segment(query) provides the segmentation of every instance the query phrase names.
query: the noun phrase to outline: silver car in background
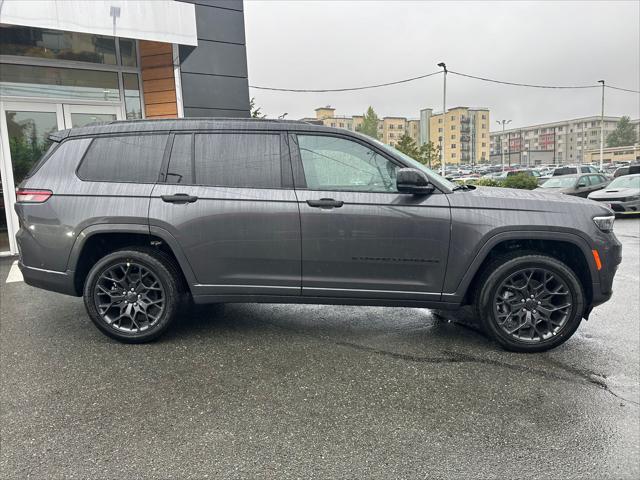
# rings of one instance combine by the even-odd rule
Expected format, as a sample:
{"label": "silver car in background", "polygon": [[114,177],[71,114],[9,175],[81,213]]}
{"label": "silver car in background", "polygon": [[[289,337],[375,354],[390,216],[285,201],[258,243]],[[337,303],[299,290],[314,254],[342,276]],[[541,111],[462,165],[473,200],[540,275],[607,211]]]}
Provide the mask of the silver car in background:
{"label": "silver car in background", "polygon": [[640,213],[640,174],[627,175],[615,178],[605,189],[590,193],[588,198],[605,204],[611,208],[617,214],[636,214]]}

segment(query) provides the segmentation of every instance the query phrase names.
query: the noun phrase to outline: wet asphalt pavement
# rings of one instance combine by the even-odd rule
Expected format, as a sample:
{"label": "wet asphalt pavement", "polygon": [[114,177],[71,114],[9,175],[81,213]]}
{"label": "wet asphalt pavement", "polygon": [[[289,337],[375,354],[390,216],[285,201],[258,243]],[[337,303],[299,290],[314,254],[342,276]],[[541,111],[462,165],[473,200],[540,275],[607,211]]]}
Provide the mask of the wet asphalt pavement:
{"label": "wet asphalt pavement", "polygon": [[122,345],[103,336],[87,319],[81,299],[36,290],[20,282],[4,283],[12,263],[0,261],[1,430],[0,469],[1,478],[432,478],[637,478],[640,473],[640,219],[618,220],[615,230],[624,246],[622,264],[615,281],[613,300],[595,310],[572,339],[552,352],[526,355],[502,351],[475,330],[444,320],[423,309],[235,304],[186,315],[160,342],[146,345]]}

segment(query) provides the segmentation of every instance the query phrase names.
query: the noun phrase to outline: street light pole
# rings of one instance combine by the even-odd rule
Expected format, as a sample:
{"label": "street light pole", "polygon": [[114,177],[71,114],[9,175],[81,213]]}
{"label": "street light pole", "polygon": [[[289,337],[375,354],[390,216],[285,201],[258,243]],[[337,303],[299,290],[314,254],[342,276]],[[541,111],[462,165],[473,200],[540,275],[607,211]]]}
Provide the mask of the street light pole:
{"label": "street light pole", "polygon": [[445,166],[446,135],[447,134],[446,129],[446,83],[448,71],[445,62],[441,62],[436,66],[442,67],[444,71],[443,101],[443,130],[441,152],[441,175],[444,177],[446,173]]}
{"label": "street light pole", "polygon": [[598,83],[601,83],[602,87],[601,113],[601,121],[600,144],[600,169],[602,172],[603,166],[603,161],[604,139],[604,113],[605,91],[605,80],[599,80]]}
{"label": "street light pole", "polygon": [[505,125],[511,122],[511,120],[506,120],[505,119],[496,122],[500,125],[502,125],[502,135],[500,138],[501,156],[502,170],[504,173],[504,155],[503,140],[505,129]]}

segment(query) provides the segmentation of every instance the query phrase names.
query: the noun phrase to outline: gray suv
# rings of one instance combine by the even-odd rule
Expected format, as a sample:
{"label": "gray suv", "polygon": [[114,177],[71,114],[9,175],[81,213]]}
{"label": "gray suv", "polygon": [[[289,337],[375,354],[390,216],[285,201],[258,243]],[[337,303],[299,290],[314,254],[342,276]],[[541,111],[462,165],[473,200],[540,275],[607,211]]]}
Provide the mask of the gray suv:
{"label": "gray suv", "polygon": [[16,209],[21,225],[17,236],[22,274],[29,285],[83,298],[90,318],[102,332],[124,342],[145,342],[156,338],[168,328],[187,298],[196,303],[257,302],[400,306],[452,309],[470,305],[487,333],[508,350],[543,351],[567,341],[592,308],[610,299],[614,274],[621,259],[621,247],[612,231],[614,216],[609,208],[586,199],[499,188],[456,186],[397,150],[357,133],[299,122],[238,119],[184,119],[109,123],[58,132],[52,135],[53,145],[18,188]]}

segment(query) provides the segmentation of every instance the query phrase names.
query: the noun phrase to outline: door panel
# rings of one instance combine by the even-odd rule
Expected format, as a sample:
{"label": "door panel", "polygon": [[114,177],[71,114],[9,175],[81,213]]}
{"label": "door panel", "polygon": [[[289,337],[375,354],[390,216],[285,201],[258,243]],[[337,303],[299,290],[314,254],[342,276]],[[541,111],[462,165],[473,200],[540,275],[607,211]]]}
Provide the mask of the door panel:
{"label": "door panel", "polygon": [[402,166],[377,147],[348,137],[323,135],[322,136],[301,135],[292,137],[290,142],[296,185],[300,185],[300,173],[305,187],[296,190],[300,210],[302,238],[302,295],[429,300],[440,300],[448,252],[450,229],[450,209],[446,195],[439,193],[424,195],[400,194],[395,187],[396,170]]}
{"label": "door panel", "polygon": [[165,176],[167,183],[157,183],[152,195],[149,215],[151,227],[160,227],[169,232],[176,238],[196,277],[195,294],[221,295],[225,294],[300,295],[301,281],[300,218],[295,193],[292,185],[290,164],[282,135],[265,132],[209,132],[211,133],[175,134]]}
{"label": "door panel", "polygon": [[[302,233],[303,295],[360,297],[413,298],[427,300],[439,300],[442,288],[448,251],[450,227],[450,211],[446,195],[415,196],[402,194],[298,190]],[[308,205],[307,200],[331,198],[345,203],[340,207],[331,209],[315,208]]]}
{"label": "door panel", "polygon": [[[298,208],[293,190],[234,188],[157,184],[152,195],[149,215],[151,226],[161,227],[171,233],[180,244],[199,284],[196,294],[270,294],[299,295],[301,275],[300,260],[300,226]],[[184,194],[197,197],[196,201],[175,203],[163,201],[162,196]]]}

